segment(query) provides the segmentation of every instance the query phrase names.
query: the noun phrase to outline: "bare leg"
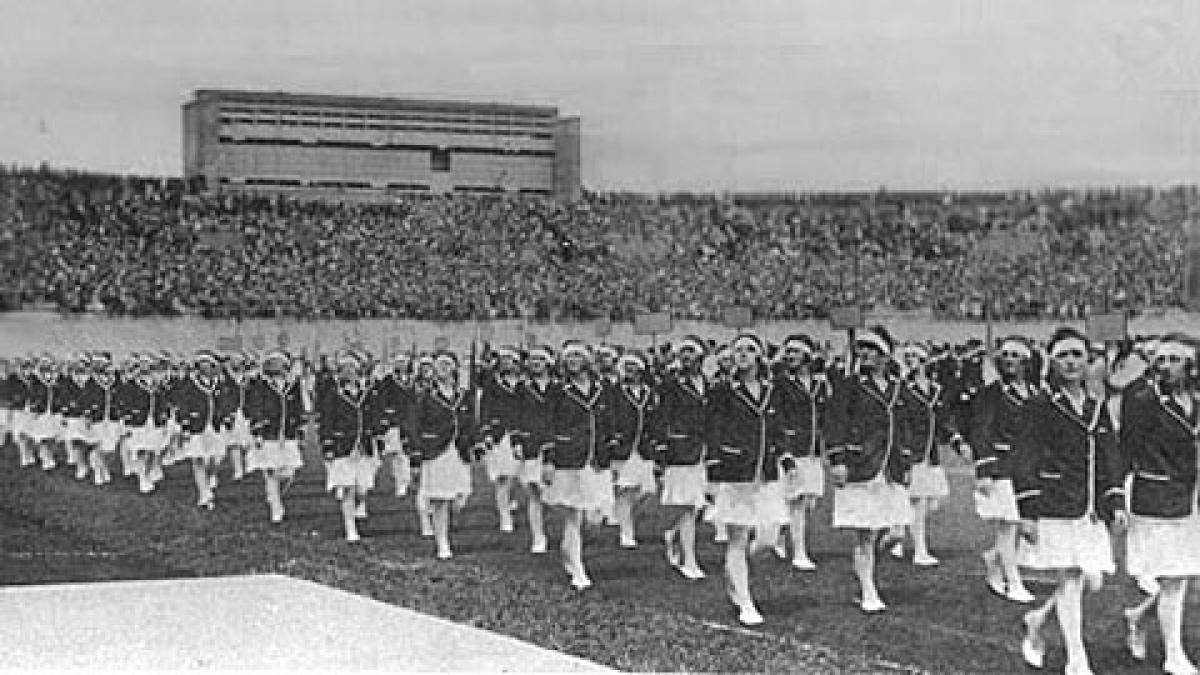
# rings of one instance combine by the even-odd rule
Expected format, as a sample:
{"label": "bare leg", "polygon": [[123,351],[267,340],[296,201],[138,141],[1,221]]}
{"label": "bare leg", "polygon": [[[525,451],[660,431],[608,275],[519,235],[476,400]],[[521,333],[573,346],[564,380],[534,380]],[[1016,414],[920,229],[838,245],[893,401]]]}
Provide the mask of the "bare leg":
{"label": "bare leg", "polygon": [[729,586],[729,593],[731,600],[739,609],[739,622],[748,625],[762,624],[763,619],[756,607],[749,588],[748,550],[750,535],[750,528],[732,525],[728,527],[729,539],[725,553],[725,570]]}
{"label": "bare leg", "polygon": [[531,532],[531,553],[545,553],[547,548],[547,541],[544,523],[544,506],[542,501],[540,484],[529,484],[527,488],[528,492],[527,513]]}
{"label": "bare leg", "polygon": [[214,495],[209,483],[209,475],[204,459],[200,458],[192,458],[192,469],[193,477],[197,493],[197,505],[202,508],[212,509],[214,505]]}
{"label": "bare leg", "polygon": [[[270,516],[271,522],[276,523],[282,522],[284,518],[285,512],[280,492],[280,481],[279,477],[274,470],[268,469],[262,469],[266,498],[270,511]],[[351,503],[353,503],[353,491],[349,491],[350,495]]]}
{"label": "bare leg", "polygon": [[807,552],[806,535],[807,516],[815,502],[816,498],[811,496],[804,496],[792,504],[790,514],[790,523],[793,557],[793,566],[802,570],[815,570],[816,566],[811,560]]}
{"label": "bare leg", "polygon": [[861,590],[860,607],[867,612],[876,612],[883,611],[886,607],[879,595],[875,583],[875,549],[880,530],[857,530],[853,554],[853,565],[855,574],[859,581]]}
{"label": "bare leg", "polygon": [[914,544],[913,563],[919,566],[935,566],[939,561],[931,555],[928,548],[927,531],[927,525],[928,515],[934,500],[922,497],[912,500],[914,512],[914,516],[910,529]]}
{"label": "bare leg", "polygon": [[1182,624],[1187,582],[1187,578],[1164,578],[1160,580],[1161,588],[1157,612],[1164,644],[1165,659],[1164,670],[1169,673],[1175,674],[1196,673],[1196,667],[1188,658],[1182,645]]}
{"label": "bare leg", "polygon": [[356,497],[354,488],[350,487],[339,487],[335,489],[335,497],[339,500],[346,541],[351,543],[360,541],[361,538],[357,529],[356,514]]}
{"label": "bare leg", "polygon": [[584,514],[580,509],[568,508],[564,518],[562,541],[560,545],[563,556],[563,564],[571,578],[572,585],[578,590],[582,590],[591,586],[591,581],[586,572],[582,559],[582,526]]}
{"label": "bare leg", "polygon": [[512,516],[512,498],[511,494],[513,481],[512,477],[506,476],[499,476],[495,482],[495,503],[499,518],[500,523],[499,527],[502,532],[514,532],[514,524]]}
{"label": "bare leg", "polygon": [[1067,656],[1067,671],[1074,669],[1082,669],[1086,672],[1088,661],[1082,635],[1082,598],[1084,583],[1083,575],[1076,569],[1064,574],[1056,591],[1057,603],[1057,616]]}

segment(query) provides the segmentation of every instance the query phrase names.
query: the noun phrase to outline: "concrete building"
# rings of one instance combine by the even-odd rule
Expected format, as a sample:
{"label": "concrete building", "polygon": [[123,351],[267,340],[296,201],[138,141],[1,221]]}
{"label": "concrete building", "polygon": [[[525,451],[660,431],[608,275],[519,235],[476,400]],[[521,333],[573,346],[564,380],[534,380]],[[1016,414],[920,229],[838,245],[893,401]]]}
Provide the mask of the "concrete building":
{"label": "concrete building", "polygon": [[580,123],[577,117],[560,117],[556,107],[491,103],[198,89],[182,109],[184,176],[210,190],[242,190],[291,193],[322,198],[384,200],[398,195],[464,193],[519,193],[544,195],[570,202],[580,197]]}

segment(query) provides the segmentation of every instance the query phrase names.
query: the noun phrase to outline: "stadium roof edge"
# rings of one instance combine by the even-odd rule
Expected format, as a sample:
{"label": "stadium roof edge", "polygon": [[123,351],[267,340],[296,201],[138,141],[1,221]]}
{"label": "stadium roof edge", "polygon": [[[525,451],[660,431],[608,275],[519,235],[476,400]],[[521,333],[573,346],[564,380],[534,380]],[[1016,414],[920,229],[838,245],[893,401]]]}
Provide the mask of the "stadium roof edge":
{"label": "stadium roof edge", "polygon": [[262,91],[219,89],[195,89],[193,93],[193,99],[188,104],[206,100],[220,100],[241,102],[313,105],[337,105],[386,109],[430,109],[464,111],[483,110],[559,116],[558,108],[553,106],[489,102],[475,102],[464,100],[445,100],[418,98],[325,94],[295,93],[280,91]]}

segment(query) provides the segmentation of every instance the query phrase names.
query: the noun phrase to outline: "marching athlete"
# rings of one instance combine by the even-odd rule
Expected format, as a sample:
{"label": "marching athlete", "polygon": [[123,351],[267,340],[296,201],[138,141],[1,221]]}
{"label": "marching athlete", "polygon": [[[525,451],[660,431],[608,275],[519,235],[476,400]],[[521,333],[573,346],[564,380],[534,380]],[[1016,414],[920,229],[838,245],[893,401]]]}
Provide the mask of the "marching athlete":
{"label": "marching athlete", "polygon": [[169,442],[167,424],[170,413],[164,384],[165,374],[153,358],[143,355],[135,357],[131,365],[130,378],[121,380],[117,392],[117,406],[124,429],[128,432],[126,443],[126,475],[137,476],[140,491],[145,494],[151,493],[163,476],[163,457]]}
{"label": "marching athlete", "polygon": [[75,479],[80,480],[86,479],[90,472],[87,459],[89,446],[91,442],[90,424],[85,414],[83,402],[84,391],[90,379],[90,358],[85,354],[79,354],[68,363],[66,375],[60,379],[60,388],[56,398],[55,412],[63,417],[63,440],[66,451],[67,464],[75,467]]}
{"label": "marching athlete", "polygon": [[1017,439],[1026,423],[1023,412],[1027,403],[1038,393],[1040,386],[1036,379],[1040,372],[1032,345],[1024,338],[1016,336],[1004,339],[1000,346],[998,363],[999,379],[986,386],[977,400],[976,411],[972,418],[978,423],[971,439],[976,458],[974,499],[976,511],[980,518],[992,524],[994,542],[982,555],[986,570],[985,579],[990,589],[998,595],[1019,603],[1032,603],[1035,598],[1024,585],[1017,563],[1018,528],[1020,521],[1013,484],[1016,469],[1014,451]]}
{"label": "marching athlete", "polygon": [[1127,644],[1134,659],[1141,661],[1146,659],[1146,632],[1142,622],[1152,606],[1156,606],[1165,651],[1164,672],[1174,675],[1194,675],[1198,668],[1188,659],[1182,644],[1183,613],[1189,577],[1200,576],[1200,481],[1196,480],[1200,463],[1200,399],[1197,395],[1196,343],[1183,335],[1169,335],[1159,344],[1153,366],[1158,381],[1131,394],[1122,405],[1121,446],[1132,473],[1129,498],[1130,522],[1127,540],[1127,566],[1130,576],[1155,580],[1145,601],[1125,611],[1128,628]]}
{"label": "marching athlete", "polygon": [[272,523],[282,522],[285,512],[282,496],[282,483],[291,481],[295,473],[303,464],[300,443],[305,411],[302,390],[295,376],[291,356],[283,350],[274,350],[263,357],[261,376],[251,381],[246,394],[246,415],[254,441],[247,454],[247,472],[261,471]]}
{"label": "marching athlete", "polygon": [[544,522],[545,460],[543,452],[553,445],[555,431],[554,404],[559,394],[558,385],[550,373],[555,356],[550,348],[543,346],[534,346],[529,349],[526,360],[526,376],[520,387],[519,418],[517,422],[516,448],[521,464],[518,478],[527,491],[527,511],[531,534],[531,552],[535,554],[547,553],[547,541]]}
{"label": "marching athlete", "polygon": [[[807,552],[806,536],[808,515],[826,490],[823,471],[825,410],[832,393],[828,380],[821,374],[813,373],[811,367],[817,356],[815,343],[808,335],[791,335],[781,345],[781,371],[775,381],[781,401],[777,416],[780,449],[781,455],[793,463],[794,470],[784,473],[784,494],[789,506],[789,524],[792,547],[792,566],[799,570],[810,571],[817,569]],[[775,545],[776,554],[787,559],[786,541],[778,535]]]}
{"label": "marching athlete", "polygon": [[111,482],[110,458],[115,454],[124,434],[117,402],[118,382],[111,355],[104,353],[93,354],[90,362],[92,373],[84,389],[82,397],[82,407],[90,426],[90,445],[88,459],[95,485],[102,485]]}
{"label": "marching athlete", "polygon": [[1077,675],[1091,672],[1083,642],[1081,603],[1084,588],[1099,589],[1105,573],[1112,573],[1114,566],[1106,520],[1123,527],[1127,519],[1124,509],[1124,464],[1105,402],[1090,396],[1084,381],[1089,347],[1083,335],[1073,328],[1062,328],[1055,332],[1048,344],[1052,371],[1049,389],[1037,395],[1026,405],[1023,428],[1018,440],[1015,483],[1023,540],[1019,553],[1020,563],[1030,568],[1053,571],[1059,576],[1054,595],[1041,606],[1025,614],[1022,653],[1027,664],[1038,669],[1044,664],[1045,642],[1040,632],[1051,610],[1056,613],[1067,654],[1066,673]]}
{"label": "marching athlete", "polygon": [[893,527],[906,525],[912,520],[907,485],[910,468],[910,455],[901,445],[899,421],[903,413],[902,383],[892,375],[889,366],[894,343],[889,333],[879,325],[857,336],[854,347],[858,373],[835,386],[831,406],[829,432],[831,475],[835,485],[833,527],[855,530],[856,540],[853,551],[854,570],[862,592],[856,602],[865,613],[883,612],[887,608],[879,595],[875,581],[875,550],[881,533]]}
{"label": "marching athlete", "polygon": [[549,483],[544,496],[546,504],[561,506],[565,511],[561,547],[564,568],[570,577],[572,586],[579,591],[592,586],[582,558],[582,531],[585,515],[597,519],[611,518],[613,510],[613,485],[610,468],[611,460],[607,443],[612,423],[609,390],[592,374],[590,349],[580,341],[570,340],[563,344],[561,355],[563,378],[561,386],[554,389],[555,397],[551,403],[553,432],[553,444],[544,446]]}
{"label": "marching athlete", "polygon": [[651,427],[659,405],[658,393],[647,382],[645,358],[638,354],[627,352],[619,357],[617,364],[620,382],[611,388],[612,420],[610,447],[616,492],[614,508],[614,518],[620,530],[619,536],[620,546],[627,549],[636,548],[635,512],[642,498],[657,492],[654,457],[654,441]]}
{"label": "marching athlete", "polygon": [[518,479],[521,466],[514,443],[519,441],[513,434],[517,431],[522,397],[520,370],[520,353],[508,346],[495,349],[495,369],[484,373],[480,379],[480,407],[481,435],[486,448],[484,462],[488,477],[495,487],[495,504],[499,517],[499,527],[502,532],[514,532],[512,513],[516,506],[511,492]]}
{"label": "marching athlete", "polygon": [[707,471],[705,466],[708,395],[711,388],[701,369],[706,349],[704,342],[695,336],[686,336],[677,347],[679,371],[665,378],[660,389],[660,403],[658,413],[655,417],[654,432],[658,446],[658,462],[664,467],[660,503],[670,511],[672,526],[664,532],[665,549],[668,562],[690,581],[706,577],[696,558],[696,522],[706,503]]}
{"label": "marching athlete", "polygon": [[58,365],[48,353],[39,359],[32,378],[28,382],[28,395],[29,417],[26,432],[35,446],[43,470],[50,471],[56,467],[55,447],[63,438],[63,418],[57,411],[59,404],[57,400],[61,393],[62,383]]}
{"label": "marching athlete", "polygon": [[246,472],[246,453],[256,444],[246,413],[247,396],[252,380],[256,378],[254,356],[247,352],[231,354],[226,363],[223,381],[217,390],[220,412],[220,418],[225,429],[226,450],[232,466],[232,477],[234,481],[242,480]]}
{"label": "marching athlete", "polygon": [[172,407],[183,436],[182,456],[190,461],[197,494],[197,507],[209,510],[215,509],[215,489],[217,485],[217,472],[227,452],[226,445],[227,441],[220,406],[220,390],[221,382],[218,358],[214,352],[200,349],[195,355],[191,374],[181,380],[171,392]]}
{"label": "marching athlete", "polygon": [[471,463],[480,449],[472,395],[459,382],[459,360],[454,353],[447,350],[437,354],[434,361],[434,379],[430,391],[418,398],[413,419],[413,457],[419,464],[418,500],[429,505],[432,516],[437,558],[443,561],[452,557],[449,535],[452,506],[462,509],[472,490]]}
{"label": "marching athlete", "polygon": [[777,536],[778,528],[788,522],[788,513],[779,472],[781,461],[776,416],[783,403],[771,383],[764,359],[766,350],[758,336],[743,333],[732,342],[734,369],[730,382],[713,387],[709,397],[707,443],[711,450],[709,478],[714,485],[713,522],[726,527],[729,539],[725,553],[725,567],[729,597],[739,612],[738,620],[745,625],[758,625],[764,621],[750,593],[748,560],[752,538],[757,534],[755,549],[772,544],[766,537]]}
{"label": "marching athlete", "polygon": [[931,357],[926,347],[913,343],[904,346],[901,351],[901,364],[905,371],[901,393],[905,414],[900,419],[901,446],[912,453],[910,458],[911,468],[909,491],[913,514],[910,525],[893,527],[884,546],[895,557],[903,557],[905,533],[911,534],[914,549],[912,563],[920,567],[936,566],[940,563],[929,551],[927,531],[929,515],[949,493],[949,487],[940,456],[940,445],[947,444],[961,452],[963,440],[957,430],[945,400],[943,388],[928,375],[927,366]]}
{"label": "marching athlete", "polygon": [[366,365],[363,358],[352,350],[346,350],[336,357],[336,379],[323,379],[316,391],[316,413],[322,454],[325,460],[327,474],[326,489],[332,492],[340,504],[346,540],[351,543],[361,541],[356,521],[366,516],[365,502],[367,493],[373,488],[380,461],[374,451],[374,438],[382,428],[381,401],[377,390],[372,390],[364,377]]}

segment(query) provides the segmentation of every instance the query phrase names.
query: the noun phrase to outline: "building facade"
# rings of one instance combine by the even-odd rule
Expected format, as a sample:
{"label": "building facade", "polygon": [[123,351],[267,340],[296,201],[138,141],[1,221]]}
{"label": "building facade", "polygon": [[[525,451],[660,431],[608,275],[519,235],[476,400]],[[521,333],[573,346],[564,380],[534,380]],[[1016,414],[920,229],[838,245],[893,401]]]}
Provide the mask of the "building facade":
{"label": "building facade", "polygon": [[239,190],[293,193],[304,196],[374,200],[416,194],[481,193],[517,193],[542,195],[569,202],[580,197],[580,123],[578,117],[560,117],[556,107],[450,101],[198,89],[182,109],[184,177],[207,190]]}

